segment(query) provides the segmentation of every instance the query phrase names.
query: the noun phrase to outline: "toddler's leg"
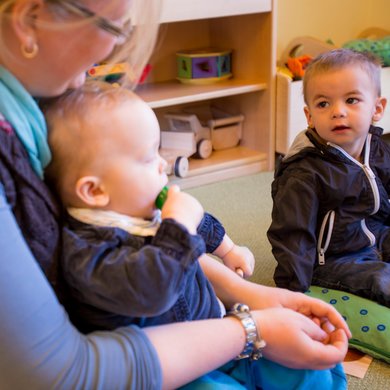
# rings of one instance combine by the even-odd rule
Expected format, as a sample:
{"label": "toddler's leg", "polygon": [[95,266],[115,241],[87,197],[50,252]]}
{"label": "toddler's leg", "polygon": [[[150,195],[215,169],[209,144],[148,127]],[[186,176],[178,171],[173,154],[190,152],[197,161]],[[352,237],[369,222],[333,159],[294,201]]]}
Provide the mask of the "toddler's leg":
{"label": "toddler's leg", "polygon": [[390,228],[386,228],[388,229],[385,229],[382,235],[380,236],[378,245],[381,251],[382,258],[384,262],[390,263]]}
{"label": "toddler's leg", "polygon": [[347,254],[337,257],[331,257],[327,258],[325,264],[316,266],[313,275],[312,284],[327,288],[344,291],[376,301],[381,304],[390,307],[390,263],[382,261],[376,248],[370,247],[357,252]]}

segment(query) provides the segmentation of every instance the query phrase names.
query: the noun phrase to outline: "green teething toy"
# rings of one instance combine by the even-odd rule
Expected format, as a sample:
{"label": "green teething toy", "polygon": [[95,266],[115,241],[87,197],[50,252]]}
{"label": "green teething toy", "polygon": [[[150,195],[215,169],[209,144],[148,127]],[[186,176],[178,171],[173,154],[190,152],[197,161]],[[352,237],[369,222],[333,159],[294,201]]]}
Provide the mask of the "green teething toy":
{"label": "green teething toy", "polygon": [[158,209],[162,209],[163,206],[166,200],[168,192],[168,188],[169,187],[165,186],[164,187],[159,194],[156,199],[155,204]]}

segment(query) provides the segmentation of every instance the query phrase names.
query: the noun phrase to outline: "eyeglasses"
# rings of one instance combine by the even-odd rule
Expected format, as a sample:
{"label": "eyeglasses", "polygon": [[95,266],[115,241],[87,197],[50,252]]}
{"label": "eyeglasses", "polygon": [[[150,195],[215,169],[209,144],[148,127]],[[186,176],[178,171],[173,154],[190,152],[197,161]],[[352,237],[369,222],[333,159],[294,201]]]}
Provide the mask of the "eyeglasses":
{"label": "eyeglasses", "polygon": [[113,35],[119,39],[121,44],[130,37],[133,27],[131,24],[130,20],[125,23],[124,27],[120,27],[109,20],[99,15],[87,8],[77,3],[71,1],[63,0],[59,0],[58,3],[60,3],[63,8],[72,13],[79,16],[90,18],[97,27]]}

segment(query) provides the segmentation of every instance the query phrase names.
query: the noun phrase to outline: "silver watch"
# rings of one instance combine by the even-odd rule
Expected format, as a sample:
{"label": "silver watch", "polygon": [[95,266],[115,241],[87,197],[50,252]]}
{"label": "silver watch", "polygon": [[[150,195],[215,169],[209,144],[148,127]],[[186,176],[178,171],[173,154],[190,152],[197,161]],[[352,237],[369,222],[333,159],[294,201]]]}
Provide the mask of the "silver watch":
{"label": "silver watch", "polygon": [[245,331],[246,335],[246,340],[245,345],[243,350],[236,358],[236,360],[247,358],[251,358],[253,360],[259,360],[262,356],[262,350],[266,347],[266,342],[262,339],[259,331],[257,328],[256,323],[251,314],[248,306],[244,304],[236,303],[232,308],[227,314],[227,316],[233,316],[240,320]]}

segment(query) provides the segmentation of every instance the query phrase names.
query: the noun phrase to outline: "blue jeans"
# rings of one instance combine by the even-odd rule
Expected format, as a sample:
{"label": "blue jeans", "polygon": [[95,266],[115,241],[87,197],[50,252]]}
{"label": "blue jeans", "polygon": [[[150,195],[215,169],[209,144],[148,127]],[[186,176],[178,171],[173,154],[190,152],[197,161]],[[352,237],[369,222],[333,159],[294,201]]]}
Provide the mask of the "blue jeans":
{"label": "blue jeans", "polygon": [[324,265],[317,265],[313,274],[312,284],[327,288],[341,290],[376,301],[381,304],[390,307],[390,263],[382,260],[382,256],[375,247],[369,247],[356,252],[344,254],[339,256],[327,257]]}
{"label": "blue jeans", "polygon": [[336,365],[333,369],[327,370],[297,370],[288,368],[263,358],[257,361],[251,361],[247,359],[232,361],[228,363],[219,369],[209,373],[181,388],[183,390],[231,390],[235,389],[243,390],[247,389],[252,390],[260,389],[269,390],[336,390],[347,389],[347,381],[341,364]]}

